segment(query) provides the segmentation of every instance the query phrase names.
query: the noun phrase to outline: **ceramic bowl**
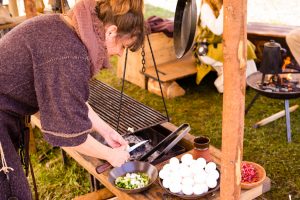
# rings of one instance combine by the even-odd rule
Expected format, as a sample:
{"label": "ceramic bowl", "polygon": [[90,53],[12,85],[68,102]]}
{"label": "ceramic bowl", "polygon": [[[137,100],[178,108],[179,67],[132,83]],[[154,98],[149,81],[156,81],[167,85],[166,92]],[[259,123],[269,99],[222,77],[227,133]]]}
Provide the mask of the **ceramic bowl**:
{"label": "ceramic bowl", "polygon": [[[149,163],[145,162],[135,161],[130,161],[132,162],[127,162],[120,167],[117,167],[111,170],[109,173],[108,179],[110,183],[123,192],[128,193],[138,193],[148,189],[148,188],[154,183],[158,176],[158,172],[157,168],[153,165]],[[144,187],[135,189],[126,189],[120,188],[115,185],[115,181],[118,177],[126,175],[126,173],[138,173],[136,172],[141,172],[146,173],[149,177],[150,179],[149,184]]]}
{"label": "ceramic bowl", "polygon": [[[181,199],[198,199],[209,195],[211,195],[209,194],[214,195],[212,194],[220,189],[220,178],[218,178],[217,182],[217,186],[214,188],[210,189],[205,193],[198,195],[192,194],[194,195],[187,195],[180,193],[174,193],[172,192],[168,189],[164,187],[162,183],[162,179],[159,178],[159,183],[162,188],[168,193],[175,196],[179,197]],[[217,167],[217,170],[220,174],[220,171]]]}
{"label": "ceramic bowl", "polygon": [[255,168],[258,175],[258,181],[250,183],[242,182],[241,183],[241,188],[244,189],[250,189],[255,187],[261,184],[262,184],[266,177],[266,172],[264,168],[260,165],[256,163],[247,161],[242,161],[242,163],[245,163],[250,164]]}

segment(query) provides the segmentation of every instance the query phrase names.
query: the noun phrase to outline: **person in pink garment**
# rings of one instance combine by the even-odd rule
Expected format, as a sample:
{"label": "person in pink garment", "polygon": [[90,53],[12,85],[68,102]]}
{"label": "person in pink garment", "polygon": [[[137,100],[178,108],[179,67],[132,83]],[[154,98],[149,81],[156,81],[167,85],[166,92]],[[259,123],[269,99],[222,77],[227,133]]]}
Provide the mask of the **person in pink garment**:
{"label": "person in pink garment", "polygon": [[[81,0],[75,6],[67,15],[55,14],[46,14],[27,20],[16,27],[0,39],[0,143],[0,199],[22,199],[27,200],[32,199],[31,191],[23,170],[18,152],[19,148],[25,144],[22,138],[26,131],[24,120],[26,116],[39,112],[44,139],[54,146],[58,146],[72,149],[86,155],[106,160],[113,166],[120,166],[129,159],[129,154],[126,150],[128,144],[123,137],[102,120],[87,103],[89,95],[89,80],[102,69],[109,66],[109,57],[115,55],[121,56],[126,48],[135,51],[140,48],[144,40],[143,0]],[[106,141],[107,145],[103,144],[90,135],[98,134]]]}
{"label": "person in pink garment", "polygon": [[298,66],[300,65],[300,29],[296,29],[289,32],[286,37],[286,41],[291,52],[293,56],[297,62]]}

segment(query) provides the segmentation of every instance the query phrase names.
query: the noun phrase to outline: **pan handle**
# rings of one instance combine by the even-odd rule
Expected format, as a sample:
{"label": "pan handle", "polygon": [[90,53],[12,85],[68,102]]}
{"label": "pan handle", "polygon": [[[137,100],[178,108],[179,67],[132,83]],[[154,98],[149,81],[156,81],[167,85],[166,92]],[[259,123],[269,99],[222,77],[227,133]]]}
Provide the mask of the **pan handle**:
{"label": "pan handle", "polygon": [[179,131],[180,133],[180,131],[188,126],[189,128],[189,125],[187,124],[182,124],[181,126],[176,129],[176,130],[171,133],[160,142],[144,155],[137,160],[142,161],[143,161],[147,160],[149,156],[150,156],[156,151],[164,144],[170,140],[174,139],[176,136]]}
{"label": "pan handle", "polygon": [[156,159],[160,158],[167,153],[182,139],[191,129],[189,125],[190,124],[183,124],[185,125],[181,128],[185,128],[169,145],[158,155],[150,161],[151,165]]}
{"label": "pan handle", "polygon": [[96,167],[96,172],[99,174],[103,173],[105,171],[111,168],[112,166],[110,163],[106,162],[104,162],[104,163]]}

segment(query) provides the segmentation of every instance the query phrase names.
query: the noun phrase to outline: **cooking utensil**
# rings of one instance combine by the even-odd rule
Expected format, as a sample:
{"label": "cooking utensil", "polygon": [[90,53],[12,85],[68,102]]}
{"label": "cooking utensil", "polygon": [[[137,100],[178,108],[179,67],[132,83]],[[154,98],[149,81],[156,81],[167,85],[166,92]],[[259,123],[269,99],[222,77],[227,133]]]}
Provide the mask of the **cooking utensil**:
{"label": "cooking utensil", "polygon": [[[99,175],[100,174],[105,171],[112,167],[113,166],[109,163],[107,162],[103,162],[105,163],[96,167],[96,171]],[[140,142],[125,150],[129,151],[127,152],[129,153],[141,146],[147,143],[148,141],[149,143],[149,140],[145,140],[145,141]]]}
{"label": "cooking utensil", "polygon": [[165,144],[171,140],[175,138],[180,131],[185,128],[187,128],[190,126],[187,124],[182,124],[181,126],[176,129],[176,130],[171,133],[155,146],[148,152],[137,160],[142,161],[146,161],[149,157],[150,156],[161,147]]}
{"label": "cooking utensil", "polygon": [[161,153],[156,156],[151,160],[149,162],[153,164],[154,164],[155,160],[159,159],[160,158],[169,152],[183,137],[191,130],[189,124],[183,124],[180,128],[176,130],[177,133],[180,132],[178,136],[164,149]]}
{"label": "cooking utensil", "polygon": [[282,48],[280,44],[275,42],[276,41],[272,40],[269,42],[264,43],[263,54],[262,62],[260,66],[259,71],[265,74],[275,74],[282,73],[282,69],[283,59],[286,53],[286,49]]}
{"label": "cooking utensil", "polygon": [[[113,169],[109,172],[108,178],[109,182],[117,188],[122,191],[126,193],[137,193],[145,190],[149,188],[153,182],[157,179],[158,175],[158,171],[156,167],[149,163],[145,162],[135,161],[130,161],[132,162],[127,162],[120,167],[117,167]],[[125,189],[117,187],[116,187],[115,182],[116,178],[123,176],[127,173],[137,173],[135,172],[140,172],[147,173],[148,177],[149,175],[150,180],[148,185],[144,187],[135,189]]]}
{"label": "cooking utensil", "polygon": [[175,53],[178,59],[184,56],[186,52],[190,49],[193,43],[196,29],[197,15],[197,11],[196,4],[195,0],[178,0],[175,13],[174,24],[174,34],[173,32],[174,39],[174,43]]}
{"label": "cooking utensil", "polygon": [[140,142],[136,144],[131,147],[130,147],[126,150],[130,153],[131,152],[142,145],[146,144],[146,143],[150,141],[146,140],[141,142]]}

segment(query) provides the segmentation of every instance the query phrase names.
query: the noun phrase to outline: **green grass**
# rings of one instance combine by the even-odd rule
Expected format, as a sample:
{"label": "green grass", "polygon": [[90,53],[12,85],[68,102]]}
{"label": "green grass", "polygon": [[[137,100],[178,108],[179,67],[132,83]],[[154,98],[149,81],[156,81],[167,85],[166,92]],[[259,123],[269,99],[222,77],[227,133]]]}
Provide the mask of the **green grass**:
{"label": "green grass", "polygon": [[[260,164],[266,169],[267,175],[271,178],[272,182],[271,191],[258,198],[259,199],[277,200],[288,199],[288,195],[292,193],[292,199],[300,199],[300,125],[300,108],[291,114],[292,143],[288,144],[286,141],[286,132],[285,119],[282,118],[263,127],[256,129],[252,127],[254,123],[275,113],[284,109],[284,104],[282,100],[274,100],[264,97],[260,97],[253,106],[245,118],[244,143],[244,160],[256,162]],[[167,106],[172,123],[176,125],[188,122],[191,126],[193,135],[205,135],[211,138],[211,144],[219,148],[221,147],[222,121],[222,106],[223,96],[217,92],[213,84],[216,75],[212,73],[207,76],[200,85],[195,85],[195,77],[190,77],[177,82],[187,91],[185,96],[169,100],[166,100]],[[36,178],[40,195],[40,199],[71,199],[78,195],[88,193],[89,191],[89,183],[87,174],[76,162],[71,160],[68,166],[63,166],[61,160],[51,165],[54,160],[61,159],[60,151],[56,150],[52,151],[44,162],[39,163],[37,158],[51,148],[41,137],[40,133],[35,131],[38,152],[33,155],[33,160]],[[164,109],[161,97],[152,94],[128,82],[125,82],[125,93],[137,100],[163,113]],[[122,81],[116,77],[116,58],[112,58],[112,69],[103,70],[96,78],[118,89],[121,89]],[[255,95],[253,90],[248,89],[246,93],[246,106]],[[291,105],[300,104],[299,99],[289,101]],[[150,8],[149,13],[155,13],[156,8]],[[158,11],[162,14],[169,14],[164,11]],[[145,9],[149,9],[148,5]]]}

